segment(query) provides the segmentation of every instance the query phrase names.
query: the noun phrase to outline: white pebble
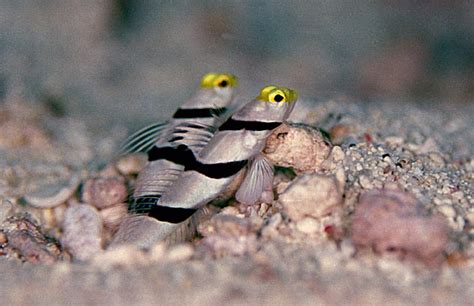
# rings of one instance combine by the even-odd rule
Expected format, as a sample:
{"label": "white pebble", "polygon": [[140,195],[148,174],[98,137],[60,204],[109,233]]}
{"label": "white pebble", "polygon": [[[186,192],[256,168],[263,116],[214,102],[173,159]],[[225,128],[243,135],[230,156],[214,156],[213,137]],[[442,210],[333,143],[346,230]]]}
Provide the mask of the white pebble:
{"label": "white pebble", "polygon": [[87,260],[102,251],[102,220],[97,210],[92,206],[85,204],[76,204],[70,206],[65,210],[62,243],[71,253],[74,259],[83,261]]}
{"label": "white pebble", "polygon": [[388,137],[386,137],[385,140],[389,145],[395,146],[403,144],[404,140],[402,137],[392,136]]}
{"label": "white pebble", "polygon": [[458,191],[457,191],[451,194],[452,198],[456,200],[460,201],[464,199],[464,193],[460,190]]}
{"label": "white pebble", "polygon": [[341,161],[344,160],[345,156],[345,154],[341,148],[340,146],[335,146],[332,148],[331,155],[332,157],[335,162]]}
{"label": "white pebble", "polygon": [[10,201],[3,199],[1,199],[0,202],[0,223],[2,223],[7,219],[13,210],[13,205]]}
{"label": "white pebble", "polygon": [[279,200],[289,217],[296,221],[300,220],[306,217],[310,217],[319,218],[330,214],[341,205],[342,199],[342,192],[343,186],[339,186],[338,182],[334,176],[325,176],[314,174],[306,174],[296,178],[286,190],[280,195]]}
{"label": "white pebble", "polygon": [[43,186],[34,192],[24,196],[24,199],[32,206],[38,208],[50,208],[55,207],[65,202],[71,197],[76,190],[79,185],[80,181],[79,177],[73,177],[72,179],[60,182],[54,184],[48,185]]}
{"label": "white pebble", "polygon": [[473,226],[474,224],[474,211],[470,211],[472,212],[468,212],[466,216],[466,220],[468,221],[470,226]]}
{"label": "white pebble", "polygon": [[373,187],[373,185],[367,176],[363,175],[362,174],[359,178],[359,182],[362,188],[367,189],[372,189]]}
{"label": "white pebble", "polygon": [[456,212],[452,206],[444,205],[443,205],[438,208],[439,212],[443,214],[445,216],[451,219],[452,219],[456,216]]}
{"label": "white pebble", "polygon": [[194,253],[194,250],[192,246],[188,244],[181,244],[171,247],[167,253],[166,259],[173,262],[182,261],[184,261],[190,259]]}
{"label": "white pebble", "polygon": [[130,245],[123,245],[116,248],[110,249],[93,258],[92,261],[92,265],[102,270],[109,270],[115,267],[123,267],[132,266],[143,265],[147,263],[147,259],[143,251],[142,251],[137,248]]}
{"label": "white pebble", "polygon": [[116,167],[121,174],[125,175],[129,175],[138,173],[146,164],[147,160],[147,156],[144,154],[131,154],[123,157],[118,160],[116,164]]}
{"label": "white pebble", "polygon": [[296,229],[301,232],[308,234],[316,233],[318,230],[320,226],[319,227],[319,222],[312,218],[304,218],[296,223]]}

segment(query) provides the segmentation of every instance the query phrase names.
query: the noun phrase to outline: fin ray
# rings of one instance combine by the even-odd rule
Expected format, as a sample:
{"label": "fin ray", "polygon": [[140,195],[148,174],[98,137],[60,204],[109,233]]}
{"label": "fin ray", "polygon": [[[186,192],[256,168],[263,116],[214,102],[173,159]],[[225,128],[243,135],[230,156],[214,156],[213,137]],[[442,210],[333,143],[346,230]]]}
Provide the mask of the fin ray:
{"label": "fin ray", "polygon": [[236,200],[243,204],[252,205],[256,203],[259,199],[262,194],[265,190],[271,189],[273,180],[273,165],[264,157],[260,154],[251,161],[251,164],[245,177],[235,196]]}
{"label": "fin ray", "polygon": [[127,138],[122,145],[119,150],[119,154],[122,155],[139,152],[144,152],[148,151],[161,136],[162,132],[168,125],[168,123],[163,123],[155,123],[151,125],[145,127],[136,132]]}

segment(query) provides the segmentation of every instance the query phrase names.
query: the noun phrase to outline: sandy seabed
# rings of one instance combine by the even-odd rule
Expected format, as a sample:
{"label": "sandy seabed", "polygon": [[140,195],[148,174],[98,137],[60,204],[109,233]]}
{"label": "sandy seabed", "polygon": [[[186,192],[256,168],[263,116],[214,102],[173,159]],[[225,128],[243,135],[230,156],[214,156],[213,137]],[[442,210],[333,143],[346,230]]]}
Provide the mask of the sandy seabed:
{"label": "sandy seabed", "polygon": [[[322,102],[301,100],[290,120],[306,126],[293,125],[281,135],[301,146],[325,148],[322,134],[320,143],[309,136],[298,142],[298,132],[314,125],[329,132],[333,140],[324,154],[307,149],[303,165],[296,145],[283,156],[273,153],[274,160],[285,166],[302,166],[290,174],[281,169],[274,182],[276,200],[269,204],[260,204],[250,212],[231,200],[225,208],[210,207],[209,216],[198,225],[199,238],[177,245],[156,244],[145,251],[128,246],[103,251],[125,211],[125,188],[131,188],[139,160],[108,162],[119,142],[126,134],[119,128],[98,135],[90,133],[83,122],[67,117],[55,117],[43,108],[32,108],[19,101],[8,101],[0,110],[0,173],[1,220],[0,297],[5,305],[104,304],[118,305],[179,304],[199,305],[212,304],[304,305],[309,304],[470,304],[474,299],[474,209],[472,185],[473,178],[474,107],[418,106],[408,103],[364,103],[341,98]],[[112,204],[94,200],[94,192],[116,197]],[[94,189],[98,179],[106,180]],[[278,151],[289,150],[283,143]]]}

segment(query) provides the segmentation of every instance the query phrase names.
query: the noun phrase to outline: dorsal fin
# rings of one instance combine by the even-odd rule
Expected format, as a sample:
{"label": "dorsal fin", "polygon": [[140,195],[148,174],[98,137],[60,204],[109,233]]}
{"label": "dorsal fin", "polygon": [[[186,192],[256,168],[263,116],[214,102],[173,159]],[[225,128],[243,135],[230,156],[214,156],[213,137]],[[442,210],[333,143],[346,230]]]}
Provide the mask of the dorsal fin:
{"label": "dorsal fin", "polygon": [[168,123],[156,123],[145,127],[136,132],[127,138],[122,145],[119,150],[119,155],[124,155],[132,153],[142,152],[146,152],[150,150],[156,142],[162,135],[163,130],[168,127]]}

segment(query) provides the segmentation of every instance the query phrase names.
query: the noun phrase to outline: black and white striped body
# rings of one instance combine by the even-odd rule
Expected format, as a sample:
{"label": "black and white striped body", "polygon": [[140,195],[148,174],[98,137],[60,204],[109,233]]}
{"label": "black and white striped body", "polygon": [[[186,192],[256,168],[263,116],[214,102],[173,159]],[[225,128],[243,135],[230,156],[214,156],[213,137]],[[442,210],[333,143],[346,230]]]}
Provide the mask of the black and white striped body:
{"label": "black and white striped body", "polygon": [[[178,147],[185,147],[196,155],[205,147],[214,134],[217,126],[221,124],[226,113],[227,107],[231,102],[233,97],[233,89],[229,81],[223,89],[219,84],[210,88],[201,88],[197,94],[175,112],[172,118],[160,132],[158,137],[153,135],[149,136],[145,133],[138,134],[135,138],[128,142],[147,152],[149,161],[139,174],[136,181],[133,195],[134,199],[149,195],[159,198],[178,177],[185,167],[186,158],[178,158],[175,152]],[[130,206],[130,211],[137,213],[146,213],[150,207],[135,201]],[[147,138],[155,143],[147,147],[146,142]],[[219,75],[223,77],[228,75]]]}
{"label": "black and white striped body", "polygon": [[167,240],[184,225],[191,220],[195,212],[219,195],[250,162],[250,167],[236,195],[237,199],[243,203],[253,204],[273,180],[273,167],[261,154],[267,139],[274,129],[287,119],[293,108],[296,100],[296,93],[291,90],[281,87],[269,86],[262,89],[259,97],[246,105],[223,124],[206,146],[196,153],[184,144],[154,151],[150,151],[150,158],[175,163],[180,160],[183,170],[179,176],[172,183],[167,186],[166,192],[155,194],[150,193],[136,198],[135,203],[139,206],[149,207],[148,217],[144,216],[138,216],[154,225],[153,229],[145,232],[140,228],[140,223],[131,218],[122,223],[116,235],[112,244],[131,243],[143,245],[162,240]]}
{"label": "black and white striped body", "polygon": [[[185,159],[174,158],[173,150],[179,146],[184,146],[190,150],[195,154],[199,154],[201,150],[209,141],[212,137],[215,131],[215,127],[219,121],[216,114],[219,112],[224,112],[226,108],[218,108],[192,109],[180,108],[175,114],[160,138],[148,152],[148,163],[138,176],[133,196],[135,198],[146,195],[163,193],[166,189],[177,177],[184,168]],[[201,112],[200,117],[191,117],[193,112],[198,113],[203,110],[206,112]],[[182,117],[183,114],[187,115]]]}
{"label": "black and white striped body", "polygon": [[[163,239],[174,231],[196,211],[215,198],[230,184],[241,170],[253,159],[260,154],[264,147],[268,136],[287,118],[294,105],[284,107],[273,105],[266,101],[255,100],[247,105],[223,124],[205,148],[195,157],[193,162],[189,162],[180,176],[167,190],[161,197],[148,196],[137,198],[137,202],[152,205],[149,215],[162,223],[160,230]],[[182,155],[188,154],[188,160],[193,159],[190,152],[185,153],[184,147]],[[263,190],[258,190],[259,194],[255,197],[258,198]]]}
{"label": "black and white striped body", "polygon": [[[159,214],[163,207],[185,209],[198,209],[219,195],[233,180],[236,176],[248,163],[249,159],[253,158],[263,150],[267,138],[274,128],[278,127],[282,122],[270,122],[256,126],[256,121],[238,120],[239,126],[234,128],[228,124],[238,121],[233,117],[222,126],[206,147],[201,152],[196,159],[196,163],[189,165],[181,175],[166,192],[151,210],[150,215],[158,219],[164,218],[164,222],[168,217],[164,214]],[[169,210],[169,214],[172,214],[172,210]]]}

